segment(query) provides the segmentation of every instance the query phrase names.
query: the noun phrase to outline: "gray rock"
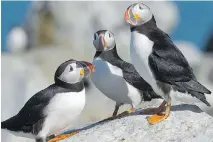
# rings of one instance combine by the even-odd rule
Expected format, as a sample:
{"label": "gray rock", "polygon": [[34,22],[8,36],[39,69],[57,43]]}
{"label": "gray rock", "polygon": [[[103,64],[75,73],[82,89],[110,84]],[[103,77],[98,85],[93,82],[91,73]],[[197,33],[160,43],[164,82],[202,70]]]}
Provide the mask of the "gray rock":
{"label": "gray rock", "polygon": [[140,141],[147,142],[160,142],[158,141],[169,142],[175,141],[182,142],[187,142],[191,141],[196,142],[208,142],[213,141],[213,118],[200,110],[197,106],[192,105],[180,104],[176,104],[172,106],[172,111],[169,117],[164,121],[155,125],[149,125],[146,120],[147,115],[138,114],[140,111],[132,115],[127,116],[108,121],[102,122],[103,123],[97,122],[82,128],[84,129],[79,133],[67,139],[60,141],[61,142],[142,142]]}

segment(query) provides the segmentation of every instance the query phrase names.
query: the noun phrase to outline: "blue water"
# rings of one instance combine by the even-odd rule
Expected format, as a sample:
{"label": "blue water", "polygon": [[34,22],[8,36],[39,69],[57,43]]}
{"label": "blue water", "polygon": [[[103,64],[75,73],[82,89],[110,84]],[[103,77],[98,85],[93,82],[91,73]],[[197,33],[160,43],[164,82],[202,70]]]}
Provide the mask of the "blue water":
{"label": "blue water", "polygon": [[[196,2],[178,1],[174,3],[176,3],[179,9],[180,13],[180,20],[179,24],[172,34],[171,35],[172,39],[177,40],[185,40],[190,41],[194,43],[201,49],[203,49],[207,39],[207,37],[213,29],[213,2]],[[3,51],[5,51],[5,42],[6,36],[12,26],[17,25],[22,25],[24,21],[26,14],[31,3],[30,1],[23,1],[19,2],[15,1],[3,1],[2,3],[1,1],[2,13],[2,29],[1,42],[2,40],[1,49]]]}
{"label": "blue water", "polygon": [[185,40],[193,42],[196,45],[201,49],[203,49],[205,45],[207,40],[210,33],[213,32],[213,2],[209,1],[210,2],[202,2],[178,1],[174,3],[176,3],[180,11],[180,22],[176,30],[175,29],[173,33],[171,36],[173,39],[178,40]]}
{"label": "blue water", "polygon": [[22,25],[24,21],[26,14],[31,3],[30,1],[1,1],[1,23],[2,21],[1,26],[1,50],[4,51],[6,50],[5,46],[6,38],[7,34],[12,27],[16,25]]}

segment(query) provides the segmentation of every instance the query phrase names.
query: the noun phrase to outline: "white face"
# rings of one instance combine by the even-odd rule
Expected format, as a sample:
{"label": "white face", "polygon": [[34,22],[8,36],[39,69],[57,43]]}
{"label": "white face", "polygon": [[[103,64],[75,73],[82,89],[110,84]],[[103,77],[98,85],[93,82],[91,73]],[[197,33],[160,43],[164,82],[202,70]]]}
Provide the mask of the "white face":
{"label": "white face", "polygon": [[142,3],[137,3],[132,5],[127,9],[125,13],[124,18],[126,22],[133,26],[138,26],[143,24],[147,22],[152,19],[153,14],[152,13],[149,7],[145,5]]}
{"label": "white face", "polygon": [[82,66],[75,64],[77,63],[70,63],[72,64],[68,64],[62,73],[58,78],[60,80],[64,82],[72,84],[75,83],[79,82],[83,79],[84,75],[83,67],[80,67]]}
{"label": "white face", "polygon": [[93,44],[97,51],[108,51],[114,48],[115,44],[115,40],[114,35],[112,32],[108,31],[100,31],[102,32],[98,32],[94,33],[94,35]]}

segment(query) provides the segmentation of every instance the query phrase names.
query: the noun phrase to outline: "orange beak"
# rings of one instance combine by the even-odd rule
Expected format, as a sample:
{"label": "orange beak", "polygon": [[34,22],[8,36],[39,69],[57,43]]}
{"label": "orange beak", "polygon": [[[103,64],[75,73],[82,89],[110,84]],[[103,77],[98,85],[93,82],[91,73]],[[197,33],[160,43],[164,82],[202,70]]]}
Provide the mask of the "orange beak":
{"label": "orange beak", "polygon": [[91,64],[92,63],[88,63],[88,66],[91,71],[94,72],[96,68],[95,65]]}
{"label": "orange beak", "polygon": [[129,10],[128,8],[125,12],[124,16],[124,20],[127,21],[129,18]]}
{"label": "orange beak", "polygon": [[96,68],[95,65],[91,64],[93,63],[87,62],[84,61],[84,62],[88,68],[89,68],[91,72],[94,72]]}
{"label": "orange beak", "polygon": [[85,61],[80,61],[80,62],[83,67],[84,72],[84,76],[87,77],[93,72],[94,72],[96,68],[92,63]]}
{"label": "orange beak", "polygon": [[103,46],[105,46],[104,39],[101,35],[100,37],[100,41]]}

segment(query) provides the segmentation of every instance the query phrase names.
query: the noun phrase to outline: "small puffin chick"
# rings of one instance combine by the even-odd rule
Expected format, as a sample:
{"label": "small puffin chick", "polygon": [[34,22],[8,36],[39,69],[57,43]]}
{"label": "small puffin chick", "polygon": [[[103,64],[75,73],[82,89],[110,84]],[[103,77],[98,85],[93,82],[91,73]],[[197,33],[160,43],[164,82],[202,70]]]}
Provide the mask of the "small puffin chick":
{"label": "small puffin chick", "polygon": [[140,75],[145,81],[151,85],[156,94],[160,95],[165,101],[163,101],[162,105],[166,105],[166,112],[162,115],[156,114],[152,116],[147,118],[150,124],[155,124],[165,119],[169,116],[171,103],[171,99],[173,98],[176,100],[182,101],[188,103],[193,103],[195,104],[201,101],[208,106],[211,106],[206,98],[205,94],[210,94],[211,92],[201,84],[197,80],[193,72],[193,71],[185,57],[173,42],[169,35],[164,32],[158,28],[154,16],[149,7],[142,3],[135,3],[128,7],[124,15],[124,20],[130,25],[131,35],[130,53],[132,62],[134,66]]}
{"label": "small puffin chick", "polygon": [[71,124],[74,119],[79,115],[83,109],[85,105],[85,89],[82,80],[85,77],[89,76],[94,70],[94,65],[88,62],[82,61],[78,61],[71,59],[61,64],[58,68],[55,73],[55,78],[54,76],[55,83],[37,93],[28,100],[24,106],[18,113],[18,114],[2,122],[1,123],[1,129],[4,129],[18,136],[26,137],[36,139],[36,142],[46,142],[46,137],[58,132],[66,127]]}
{"label": "small puffin chick", "polygon": [[135,69],[133,65],[121,59],[117,53],[115,39],[113,33],[109,31],[105,30],[101,30],[94,33],[94,38],[93,42],[95,49],[96,47],[96,52],[94,58],[93,63],[96,67],[96,71],[91,74],[91,79],[95,86],[105,95],[109,98],[115,101],[116,103],[115,109],[112,116],[116,116],[119,108],[122,104],[130,104],[131,106],[129,113],[135,111],[135,107],[143,101],[150,101],[154,98],[160,98],[160,96],[156,95],[153,91],[150,85],[144,81],[144,80],[138,73]]}

